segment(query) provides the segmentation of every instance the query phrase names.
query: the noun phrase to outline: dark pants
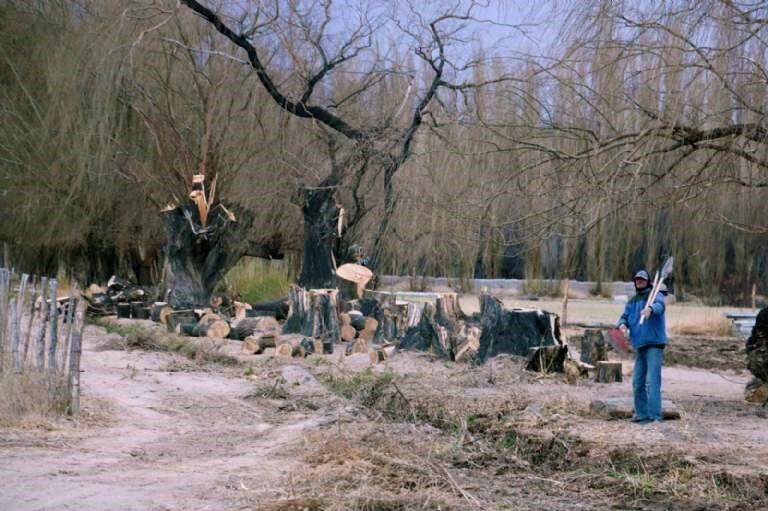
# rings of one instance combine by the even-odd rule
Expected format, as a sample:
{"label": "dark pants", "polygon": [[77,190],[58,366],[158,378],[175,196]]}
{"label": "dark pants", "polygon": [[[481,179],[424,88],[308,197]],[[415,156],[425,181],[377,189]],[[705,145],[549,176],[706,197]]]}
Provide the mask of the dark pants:
{"label": "dark pants", "polygon": [[664,349],[660,347],[650,346],[638,349],[636,353],[633,378],[634,407],[635,411],[634,420],[662,420],[661,391],[661,371],[663,363]]}

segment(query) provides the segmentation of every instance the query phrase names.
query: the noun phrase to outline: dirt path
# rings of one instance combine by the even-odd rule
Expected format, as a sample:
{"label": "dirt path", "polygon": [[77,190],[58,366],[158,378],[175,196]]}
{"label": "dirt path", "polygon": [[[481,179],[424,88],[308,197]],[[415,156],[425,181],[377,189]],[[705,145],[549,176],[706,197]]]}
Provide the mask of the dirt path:
{"label": "dirt path", "polygon": [[[268,399],[248,398],[255,385],[236,373],[206,372],[169,372],[177,361],[173,355],[136,351],[96,351],[103,339],[103,330],[89,326],[85,342],[83,383],[86,413],[108,417],[106,428],[87,423],[43,433],[36,431],[0,431],[0,510],[118,509],[123,510],[155,510],[178,509],[214,510],[235,508],[245,492],[249,501],[259,497],[281,498],[279,486],[275,483],[295,467],[296,459],[282,454],[301,442],[304,434],[333,419],[327,409],[275,413]],[[300,370],[286,366],[286,379],[301,377]]]}

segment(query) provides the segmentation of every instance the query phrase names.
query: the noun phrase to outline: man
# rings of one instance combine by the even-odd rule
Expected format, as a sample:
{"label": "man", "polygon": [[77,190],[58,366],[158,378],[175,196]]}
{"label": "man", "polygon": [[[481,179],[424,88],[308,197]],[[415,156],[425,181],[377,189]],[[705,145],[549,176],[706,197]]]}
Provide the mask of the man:
{"label": "man", "polygon": [[[651,288],[648,271],[640,270],[633,277],[636,293],[627,303],[617,325],[626,336],[628,331],[631,343],[636,352],[633,379],[634,407],[635,411],[632,421],[639,423],[658,422],[662,421],[661,408],[661,371],[664,350],[667,340],[665,322],[665,308],[663,294],[658,293],[653,303],[646,307]],[[642,316],[643,323],[639,324]]]}

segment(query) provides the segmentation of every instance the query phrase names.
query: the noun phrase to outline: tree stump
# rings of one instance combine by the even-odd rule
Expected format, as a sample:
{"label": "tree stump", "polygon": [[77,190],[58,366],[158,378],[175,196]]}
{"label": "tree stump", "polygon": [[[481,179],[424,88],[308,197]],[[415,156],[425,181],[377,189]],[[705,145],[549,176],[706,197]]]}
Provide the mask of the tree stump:
{"label": "tree stump", "polygon": [[596,365],[595,374],[595,381],[599,383],[607,383],[622,382],[622,366],[621,362],[598,361]]}
{"label": "tree stump", "polygon": [[131,311],[131,317],[135,319],[141,319],[142,314],[142,310],[144,307],[144,303],[140,301],[130,301]]}
{"label": "tree stump", "polygon": [[524,309],[506,310],[499,299],[483,293],[480,297],[481,309],[481,329],[480,346],[476,357],[479,362],[483,362],[488,359],[502,353],[511,354],[521,356],[527,356],[530,348],[549,346],[553,346],[560,343],[555,336],[556,315],[545,311]]}
{"label": "tree stump", "polygon": [[290,314],[284,326],[284,333],[299,333],[311,338],[331,338],[335,342],[340,342],[341,336],[338,309],[338,291],[334,289],[312,289],[308,290],[292,285],[289,298],[290,304]]}
{"label": "tree stump", "polygon": [[592,329],[586,329],[581,339],[581,346],[580,361],[589,364],[593,365],[598,362],[607,360],[607,355],[605,342],[602,330]]}
{"label": "tree stump", "polygon": [[565,373],[565,363],[568,352],[567,346],[554,345],[556,346],[537,347],[531,348],[530,347],[526,366],[526,370],[531,371],[548,373],[552,372]]}
{"label": "tree stump", "polygon": [[122,319],[127,319],[131,317],[131,303],[116,303],[117,318]]}
{"label": "tree stump", "polygon": [[446,328],[452,336],[457,334],[459,327],[459,322],[464,319],[465,315],[461,310],[457,293],[442,293],[436,298],[435,307],[435,320],[437,324]]}
{"label": "tree stump", "polygon": [[401,349],[412,350],[427,351],[443,358],[449,358],[451,349],[449,345],[448,334],[446,328],[437,324],[434,318],[435,314],[435,306],[430,303],[426,303],[423,307],[418,323],[407,330],[399,345]]}

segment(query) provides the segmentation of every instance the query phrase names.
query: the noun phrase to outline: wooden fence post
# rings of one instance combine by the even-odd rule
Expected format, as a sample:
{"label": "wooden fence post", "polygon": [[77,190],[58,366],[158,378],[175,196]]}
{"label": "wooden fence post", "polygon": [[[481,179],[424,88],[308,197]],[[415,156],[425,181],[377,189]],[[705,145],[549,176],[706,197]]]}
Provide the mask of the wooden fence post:
{"label": "wooden fence post", "polygon": [[46,277],[42,277],[41,282],[41,297],[42,299],[40,313],[41,322],[36,334],[37,356],[37,366],[41,371],[44,369],[45,355],[45,339],[48,310],[48,305],[47,296],[49,293],[48,284],[48,280]]}
{"label": "wooden fence post", "polygon": [[35,285],[35,280],[33,275],[31,294],[31,302],[29,310],[29,318],[27,324],[27,329],[25,334],[22,358],[22,366],[26,363],[32,330],[36,310],[35,310],[37,295],[37,289]]}
{"label": "wooden fence post", "polygon": [[80,361],[82,350],[82,340],[85,323],[85,303],[78,308],[75,321],[77,325],[74,329],[70,346],[69,363],[69,374],[68,382],[71,400],[70,409],[71,415],[78,416],[80,409]]}
{"label": "wooden fence post", "polygon": [[55,374],[57,366],[56,361],[56,353],[58,338],[58,314],[57,291],[57,279],[50,279],[50,289],[51,295],[50,299],[49,316],[50,328],[48,362],[48,372],[52,378]]}

